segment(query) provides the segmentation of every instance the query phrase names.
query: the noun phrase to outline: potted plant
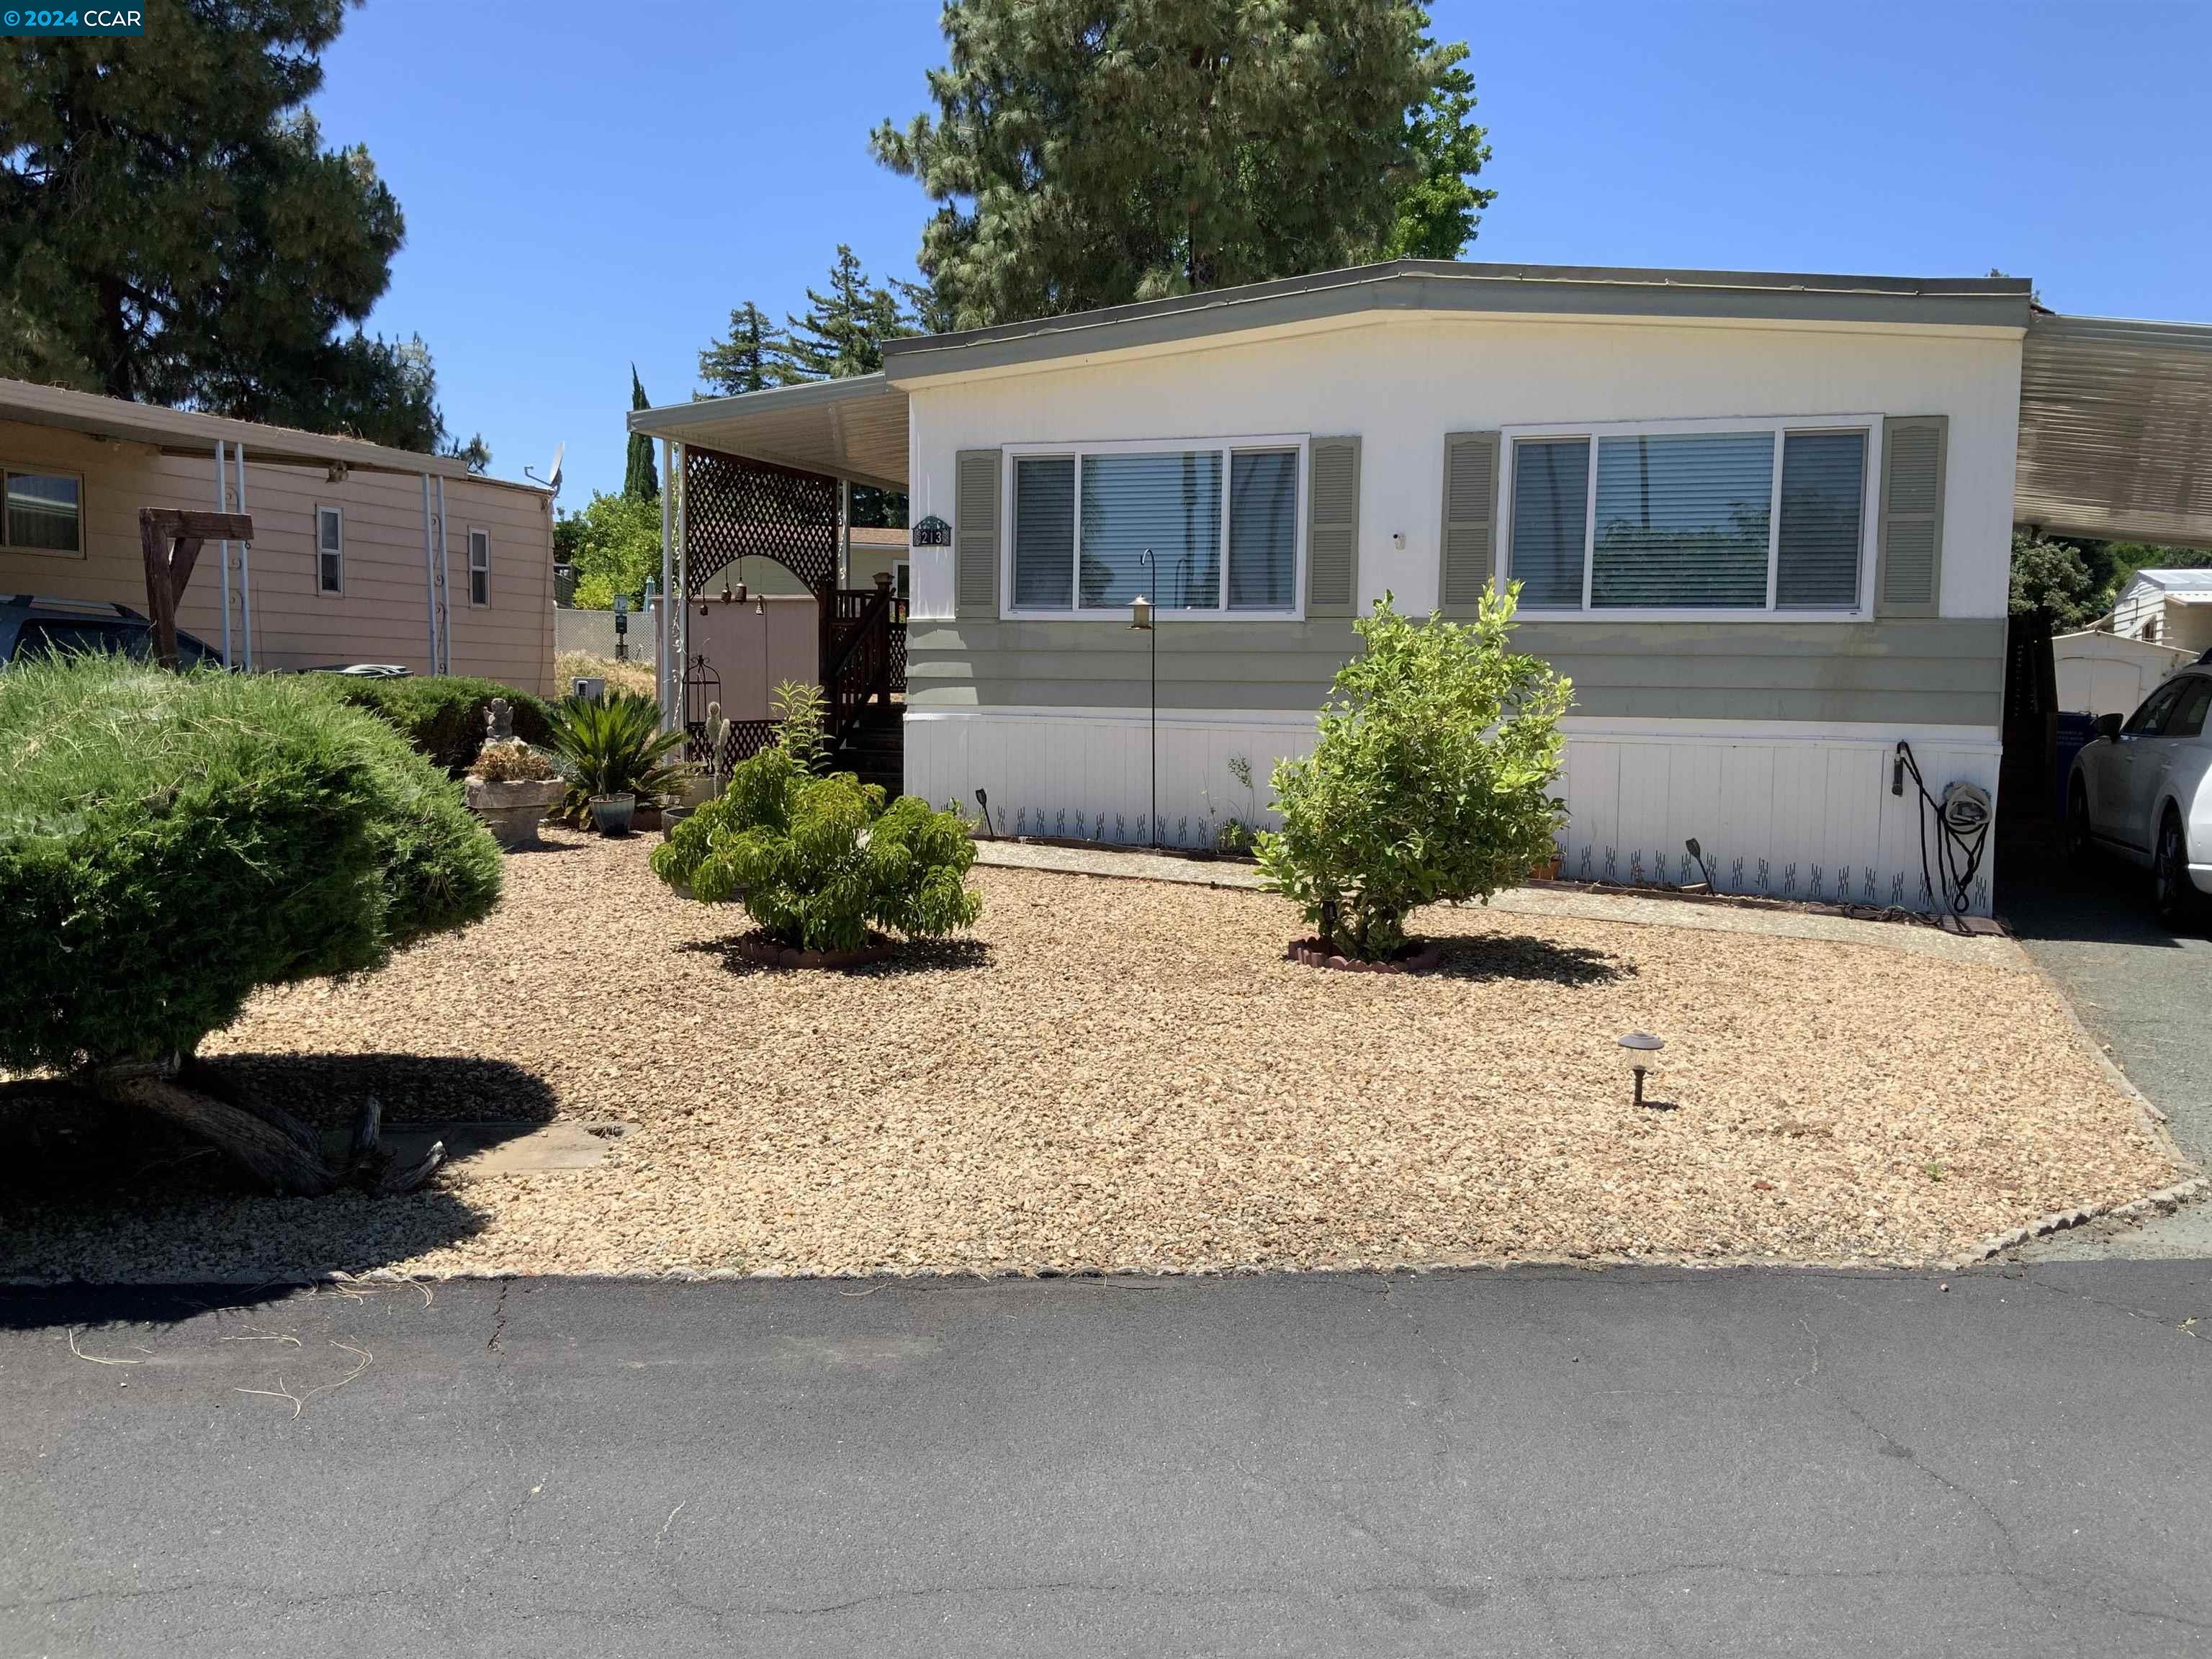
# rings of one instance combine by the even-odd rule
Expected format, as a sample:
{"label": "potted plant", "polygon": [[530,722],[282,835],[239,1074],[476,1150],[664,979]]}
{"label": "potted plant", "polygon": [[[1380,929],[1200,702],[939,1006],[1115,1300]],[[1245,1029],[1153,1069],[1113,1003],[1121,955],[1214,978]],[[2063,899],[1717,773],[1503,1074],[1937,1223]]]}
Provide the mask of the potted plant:
{"label": "potted plant", "polygon": [[659,708],[652,698],[623,693],[602,701],[570,697],[554,707],[550,726],[551,741],[566,787],[559,816],[579,825],[588,822],[605,834],[627,834],[639,805],[658,805],[660,795],[673,786],[677,775],[664,758],[684,741],[684,733],[660,730]]}
{"label": "potted plant", "polygon": [[504,850],[542,846],[537,827],[561,799],[565,786],[549,757],[520,740],[486,741],[465,775],[466,804]]}
{"label": "potted plant", "polygon": [[592,827],[602,836],[626,836],[631,832],[637,804],[637,796],[632,792],[592,794],[587,801]]}

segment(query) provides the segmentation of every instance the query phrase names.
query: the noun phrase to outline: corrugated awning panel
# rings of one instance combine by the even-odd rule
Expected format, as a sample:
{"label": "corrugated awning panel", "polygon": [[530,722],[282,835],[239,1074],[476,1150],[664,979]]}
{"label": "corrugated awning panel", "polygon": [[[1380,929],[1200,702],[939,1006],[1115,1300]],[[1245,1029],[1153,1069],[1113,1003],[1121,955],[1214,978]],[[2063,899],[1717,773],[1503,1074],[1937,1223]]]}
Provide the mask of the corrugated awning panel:
{"label": "corrugated awning panel", "polygon": [[2212,546],[2212,326],[2037,314],[2031,321],[2024,344],[2014,520],[2057,534]]}

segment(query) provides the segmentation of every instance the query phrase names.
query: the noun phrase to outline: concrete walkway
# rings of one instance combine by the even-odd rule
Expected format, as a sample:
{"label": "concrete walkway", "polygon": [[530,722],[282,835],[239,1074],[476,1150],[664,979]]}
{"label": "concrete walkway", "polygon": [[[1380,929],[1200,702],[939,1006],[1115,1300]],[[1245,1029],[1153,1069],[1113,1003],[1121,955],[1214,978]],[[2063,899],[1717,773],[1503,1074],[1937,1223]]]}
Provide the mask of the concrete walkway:
{"label": "concrete walkway", "polygon": [[[2033,972],[2034,965],[2014,941],[1996,935],[1960,936],[1929,927],[1868,921],[1757,906],[1547,886],[1516,888],[1493,896],[1488,908],[1505,915],[1671,927],[1697,931],[1752,934],[1864,945],[1954,962]],[[980,865],[1114,878],[1170,881],[1231,889],[1259,889],[1257,871],[1244,863],[1222,860],[1195,860],[1170,854],[1132,850],[1063,847],[1000,841],[978,842]]]}

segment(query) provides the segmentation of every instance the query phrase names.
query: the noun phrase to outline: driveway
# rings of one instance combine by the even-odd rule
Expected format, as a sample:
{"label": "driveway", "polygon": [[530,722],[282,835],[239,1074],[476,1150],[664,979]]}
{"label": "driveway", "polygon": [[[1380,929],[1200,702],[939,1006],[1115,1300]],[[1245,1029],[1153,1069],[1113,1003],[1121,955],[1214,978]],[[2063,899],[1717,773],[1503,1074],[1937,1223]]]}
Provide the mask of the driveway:
{"label": "driveway", "polygon": [[2212,1406],[2212,1275],[2203,1263],[2105,1262],[1990,1268],[1960,1275],[1548,1270],[1385,1277],[647,1284],[550,1279],[294,1296],[224,1309],[173,1294],[15,1292],[0,1304],[0,1653],[31,1656],[690,1656],[1461,1655],[1474,1653],[2180,1655],[2212,1644],[2212,1497],[2199,1456]]}
{"label": "driveway", "polygon": [[[2039,965],[2057,982],[2081,1018],[2141,1091],[2168,1115],[2175,1140],[2198,1165],[2212,1164],[2212,941],[2202,925],[2183,934],[2164,928],[2150,911],[2148,873],[2104,860],[2084,873],[2029,850],[2000,864],[1999,914]],[[2089,1228],[2042,1242],[2028,1254],[2054,1259],[2112,1255],[2212,1258],[2212,1202],[2203,1201],[2135,1230]]]}

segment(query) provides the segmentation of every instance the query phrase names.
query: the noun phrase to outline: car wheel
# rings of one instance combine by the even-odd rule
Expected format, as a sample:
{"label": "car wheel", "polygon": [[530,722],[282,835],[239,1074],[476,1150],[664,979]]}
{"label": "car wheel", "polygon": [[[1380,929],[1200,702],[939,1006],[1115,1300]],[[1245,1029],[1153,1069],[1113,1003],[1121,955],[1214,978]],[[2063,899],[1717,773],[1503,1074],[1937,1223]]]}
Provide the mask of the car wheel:
{"label": "car wheel", "polygon": [[2068,860],[2077,873],[2086,872],[2094,857],[2095,849],[2085,783],[2077,774],[2071,781],[2069,791],[2065,828]]}
{"label": "car wheel", "polygon": [[2182,825],[2178,814],[2169,809],[2161,823],[2153,860],[2154,908],[2160,922],[2172,928],[2183,927],[2192,919],[2195,894],[2187,870],[2188,856]]}

